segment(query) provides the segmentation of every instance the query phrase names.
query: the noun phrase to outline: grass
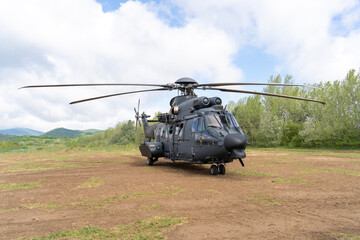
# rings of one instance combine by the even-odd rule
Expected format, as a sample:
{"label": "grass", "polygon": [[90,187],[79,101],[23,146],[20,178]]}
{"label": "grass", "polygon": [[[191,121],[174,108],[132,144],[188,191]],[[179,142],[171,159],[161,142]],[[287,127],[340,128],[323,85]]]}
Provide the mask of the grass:
{"label": "grass", "polygon": [[29,183],[21,183],[23,184],[12,183],[0,184],[0,188],[3,189],[10,190],[27,189],[31,189],[44,187],[38,182],[31,182]]}
{"label": "grass", "polygon": [[254,200],[259,204],[263,206],[269,206],[280,205],[282,200],[278,199],[271,198],[271,196],[263,194],[258,194],[260,195],[255,195],[247,196],[246,198],[250,200]]}
{"label": "grass", "polygon": [[281,200],[279,199],[266,199],[262,201],[261,200],[259,204],[263,206],[268,206],[279,205],[281,204]]}
{"label": "grass", "polygon": [[20,208],[18,207],[14,207],[16,208],[6,209],[1,209],[0,207],[0,214],[3,213],[7,212],[20,210]]}
{"label": "grass", "polygon": [[301,166],[311,166],[312,164],[307,162],[303,162],[294,160],[288,160],[292,158],[284,157],[280,157],[278,158],[272,158],[266,161],[267,163],[276,164],[293,164]]}
{"label": "grass", "polygon": [[308,149],[297,149],[277,148],[265,148],[267,149],[261,148],[251,148],[247,150],[249,154],[250,153],[262,152],[266,151],[273,152],[279,152],[279,149],[281,149],[281,152],[284,152],[289,155],[303,155],[322,156],[338,157],[355,158],[360,158],[360,151],[356,150],[343,151],[335,150],[328,150]]}
{"label": "grass", "polygon": [[296,177],[294,178],[287,178],[283,177],[279,177],[271,180],[269,181],[275,184],[289,183],[294,184],[307,184],[311,183],[311,181],[305,180],[301,178]]}
{"label": "grass", "polygon": [[161,205],[152,203],[153,204],[149,204],[141,205],[139,209],[141,211],[148,211],[157,210],[161,210],[163,207]]}
{"label": "grass", "polygon": [[218,194],[221,194],[221,192],[213,189],[206,189],[206,191]]}
{"label": "grass", "polygon": [[104,181],[97,177],[93,177],[89,179],[86,182],[79,186],[79,188],[88,188],[97,187],[105,183],[104,182]]}
{"label": "grass", "polygon": [[138,239],[147,240],[164,239],[163,233],[167,230],[184,223],[187,218],[185,217],[172,217],[162,215],[164,216],[156,216],[151,218],[147,220],[139,220],[132,224],[119,226],[115,227],[110,230],[97,227],[93,226],[86,226],[78,230],[68,230],[36,238],[29,238],[29,240],[37,240],[60,239],[82,239],[86,240],[95,239]]}
{"label": "grass", "polygon": [[[113,151],[109,152],[104,150],[101,151],[97,150],[86,151],[84,150],[82,151],[71,151],[49,152],[44,152],[15,154],[13,153],[5,154],[1,154],[0,162],[5,165],[0,171],[0,173],[12,172],[31,171],[39,171],[62,168],[71,168],[75,167],[92,165],[101,164],[120,163],[124,163],[129,160],[119,159],[120,155],[121,156],[133,155],[132,152],[120,151]],[[101,161],[96,159],[104,159]]]}
{"label": "grass", "polygon": [[228,167],[228,174],[231,175],[251,176],[274,176],[273,174],[269,173],[262,172],[252,169],[239,170],[235,168],[231,167]]}
{"label": "grass", "polygon": [[339,169],[325,168],[327,169],[308,169],[297,172],[300,174],[309,174],[326,173],[334,173],[347,175],[352,176],[360,176],[360,171],[355,171]]}
{"label": "grass", "polygon": [[37,208],[41,207],[52,211],[60,209],[64,209],[72,207],[80,207],[86,209],[92,210],[102,208],[113,203],[115,203],[126,200],[131,199],[151,197],[171,196],[176,195],[181,191],[181,188],[173,186],[170,186],[162,191],[150,193],[142,193],[124,194],[117,196],[102,199],[94,200],[89,200],[77,201],[65,203],[39,203],[29,204],[23,207],[30,209]]}
{"label": "grass", "polygon": [[270,198],[270,196],[268,195],[262,194],[258,194],[260,195],[252,195],[245,197],[248,199],[263,199]]}
{"label": "grass", "polygon": [[334,232],[336,233],[331,234],[337,238],[335,239],[350,240],[360,240],[360,235],[356,234],[346,233]]}

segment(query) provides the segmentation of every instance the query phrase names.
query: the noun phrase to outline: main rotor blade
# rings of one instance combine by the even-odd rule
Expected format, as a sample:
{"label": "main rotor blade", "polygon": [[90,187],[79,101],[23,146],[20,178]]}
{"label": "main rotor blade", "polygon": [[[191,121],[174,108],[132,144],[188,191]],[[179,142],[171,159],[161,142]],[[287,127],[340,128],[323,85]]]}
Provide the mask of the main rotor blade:
{"label": "main rotor blade", "polygon": [[210,86],[208,87],[217,86],[226,86],[243,85],[261,85],[278,86],[297,86],[313,88],[324,89],[322,88],[317,86],[307,85],[299,84],[295,84],[277,83],[211,83],[209,84],[200,84],[198,85],[199,87],[204,86]]}
{"label": "main rotor blade", "polygon": [[36,85],[24,86],[18,89],[29,88],[39,88],[56,87],[77,87],[96,86],[147,86],[164,87],[168,87],[168,85],[156,84],[141,84],[123,83],[100,83],[96,84],[68,84],[50,85]]}
{"label": "main rotor blade", "polygon": [[136,91],[126,92],[114,94],[107,95],[96,97],[85,99],[80,100],[71,102],[68,104],[75,104],[83,102],[95,100],[105,98],[116,96],[124,95],[129,94],[145,92],[158,91],[167,90],[169,89],[163,88],[159,88],[157,89],[142,90]]}
{"label": "main rotor blade", "polygon": [[241,90],[237,90],[218,88],[205,88],[205,90],[216,90],[226,92],[244,93],[250,94],[254,94],[261,95],[278,97],[292,99],[307,101],[321,103],[321,104],[325,104],[325,102],[317,100],[304,98],[299,97],[295,97],[286,95],[276,94],[260,92],[251,91]]}

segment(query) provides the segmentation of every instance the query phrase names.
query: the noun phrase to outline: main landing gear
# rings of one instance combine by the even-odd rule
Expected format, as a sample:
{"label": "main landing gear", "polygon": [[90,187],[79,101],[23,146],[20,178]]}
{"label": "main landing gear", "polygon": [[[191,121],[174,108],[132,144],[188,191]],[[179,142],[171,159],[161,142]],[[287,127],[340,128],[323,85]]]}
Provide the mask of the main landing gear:
{"label": "main landing gear", "polygon": [[214,164],[212,166],[211,164],[210,170],[210,174],[212,175],[216,175],[220,174],[221,175],[225,175],[226,171],[225,165],[223,164],[217,164],[219,165]]}

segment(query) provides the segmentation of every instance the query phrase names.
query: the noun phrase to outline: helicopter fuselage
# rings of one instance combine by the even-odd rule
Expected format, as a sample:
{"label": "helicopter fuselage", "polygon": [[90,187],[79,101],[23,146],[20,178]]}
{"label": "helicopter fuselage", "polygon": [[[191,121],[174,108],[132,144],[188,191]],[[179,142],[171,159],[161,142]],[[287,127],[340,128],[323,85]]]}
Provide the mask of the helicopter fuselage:
{"label": "helicopter fuselage", "polygon": [[187,95],[173,98],[170,103],[171,107],[170,112],[158,115],[159,122],[150,126],[146,119],[146,114],[142,114],[142,120],[144,127],[146,141],[140,145],[140,150],[143,156],[147,157],[154,163],[160,156],[175,161],[187,161],[198,164],[219,164],[231,162],[235,159],[241,159],[246,157],[245,150],[248,141],[232,113],[223,108],[221,99],[217,97],[212,98],[202,97],[198,97],[194,95]]}

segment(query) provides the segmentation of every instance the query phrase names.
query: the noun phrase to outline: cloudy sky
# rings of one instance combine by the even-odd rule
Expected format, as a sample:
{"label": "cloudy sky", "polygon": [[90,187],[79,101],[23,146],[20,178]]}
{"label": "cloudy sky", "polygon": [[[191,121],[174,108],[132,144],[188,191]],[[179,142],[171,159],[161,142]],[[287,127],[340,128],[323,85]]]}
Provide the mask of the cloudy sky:
{"label": "cloudy sky", "polygon": [[[87,83],[171,83],[184,76],[195,78],[199,83],[220,82],[267,82],[272,74],[291,74],[296,83],[314,83],[343,79],[349,69],[360,69],[360,0],[212,0],[128,1],[112,0],[0,0],[0,129],[24,127],[45,131],[58,127],[77,129],[99,128],[105,129],[125,120],[134,118],[133,108],[141,98],[141,109],[152,115],[158,111],[168,111],[168,101],[177,92],[137,94],[117,97],[73,105],[67,104],[74,100],[125,91],[135,88],[115,87],[26,89],[18,90],[20,86],[40,84]],[[226,101],[236,100],[247,95],[216,93],[211,92],[206,95],[218,95]],[[247,90],[262,90],[247,86]]]}

